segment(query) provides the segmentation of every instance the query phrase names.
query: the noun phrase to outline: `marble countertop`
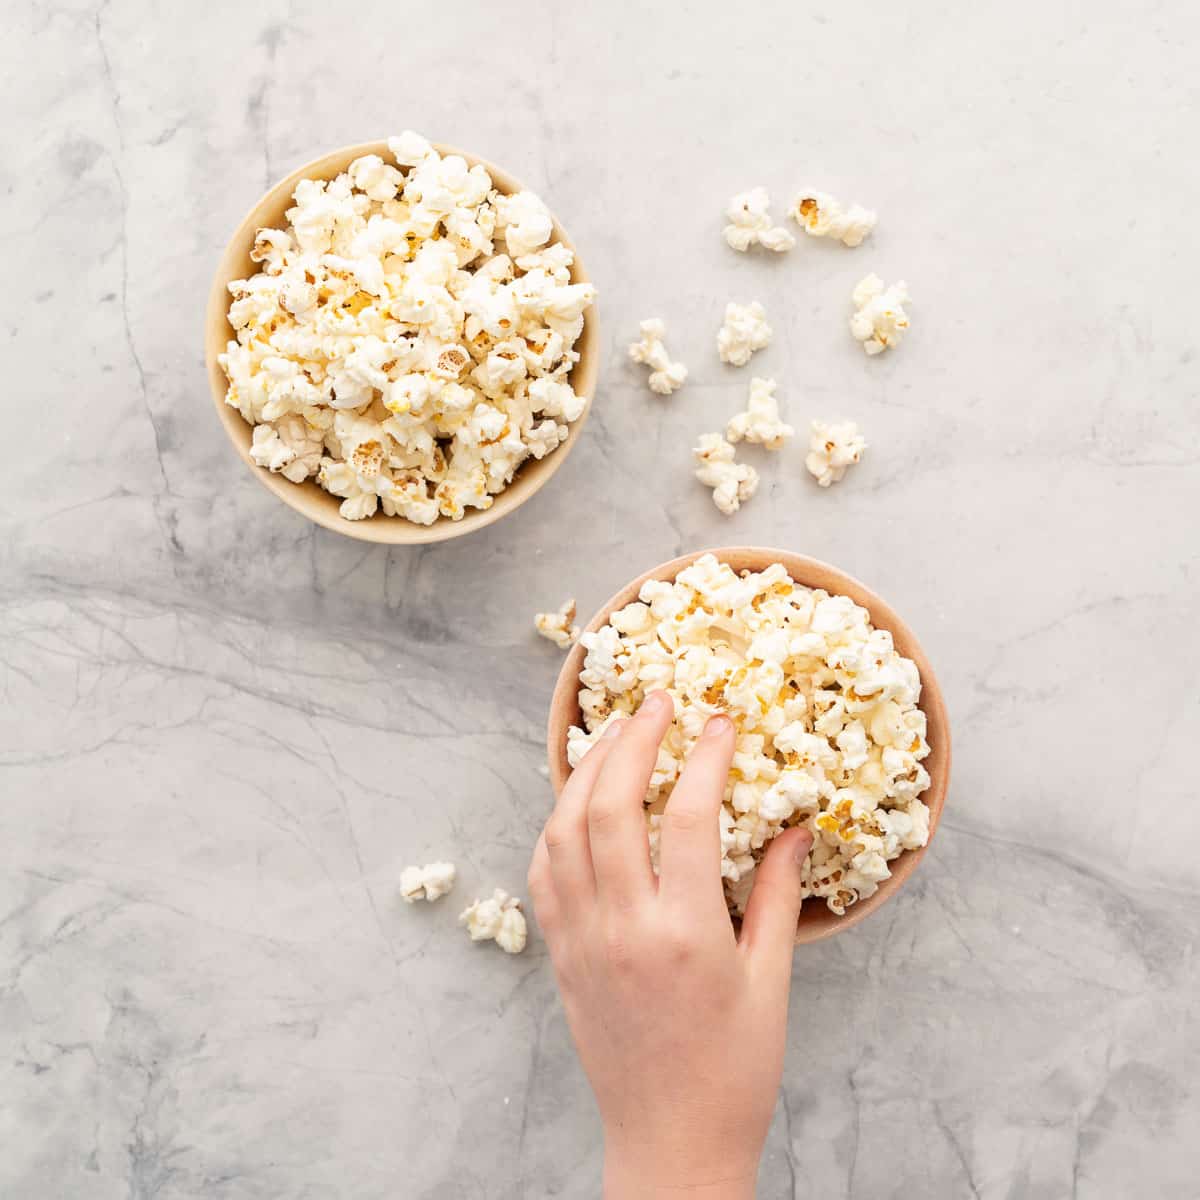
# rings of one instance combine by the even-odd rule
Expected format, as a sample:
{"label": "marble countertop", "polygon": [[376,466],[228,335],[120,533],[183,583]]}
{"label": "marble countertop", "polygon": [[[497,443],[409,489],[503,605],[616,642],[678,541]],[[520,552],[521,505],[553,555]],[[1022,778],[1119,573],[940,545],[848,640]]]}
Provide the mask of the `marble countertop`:
{"label": "marble countertop", "polygon": [[[940,833],[910,887],[863,926],[796,956],[787,1076],[762,1171],[763,1197],[1194,1197],[1200,1100],[1197,743],[1200,457],[1194,299],[1200,201],[1193,118],[1200,9],[1109,0],[1077,4],[816,6],[463,4],[441,13],[364,0],[348,22],[333,4],[62,3],[12,6],[4,41],[3,254],[18,283],[1,297],[14,425],[0,493],[0,1194],[10,1199],[594,1197],[602,1147],[538,936],[518,959],[470,943],[454,923],[458,900],[497,885],[518,889],[548,801],[541,732],[559,653],[531,633],[532,612],[575,594],[584,614],[644,567],[704,544],[772,543],[836,562],[886,595],[918,631],[945,687],[957,737],[955,775]],[[215,421],[202,362],[202,313],[210,275],[228,233],[265,186],[317,152],[409,127],[480,152],[541,191],[574,237],[601,292],[604,360],[595,411],[572,459],[521,512],[470,538],[422,550],[372,548],[313,528],[251,480]],[[775,376],[789,418],[853,416],[871,444],[863,463],[829,493],[811,485],[798,447],[761,457],[761,494],[727,521],[691,476],[690,444],[736,409],[753,372]],[[721,210],[731,193],[763,183],[779,210],[803,182],[879,209],[877,236],[855,252],[809,240],[779,259],[733,254],[720,240]],[[869,362],[845,330],[850,288],[868,270],[909,281],[914,327],[902,349]],[[646,315],[662,315],[692,378],[671,400],[651,396],[624,349]],[[719,365],[713,339],[727,299],[764,301],[777,333],[747,372]],[[460,864],[459,891],[449,903],[409,910],[396,899],[400,866],[448,855]]]}

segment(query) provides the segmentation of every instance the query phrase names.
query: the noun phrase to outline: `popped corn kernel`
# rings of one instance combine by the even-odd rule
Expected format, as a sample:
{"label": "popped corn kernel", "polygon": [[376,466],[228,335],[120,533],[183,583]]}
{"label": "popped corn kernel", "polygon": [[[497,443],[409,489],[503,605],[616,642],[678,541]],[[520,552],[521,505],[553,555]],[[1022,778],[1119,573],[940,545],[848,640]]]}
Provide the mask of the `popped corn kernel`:
{"label": "popped corn kernel", "polygon": [[567,649],[579,638],[579,628],[573,624],[576,612],[576,603],[573,597],[563,603],[558,610],[551,612],[540,612],[535,615],[535,628],[541,636],[552,641],[561,649]]}
{"label": "popped corn kernel", "polygon": [[721,361],[736,366],[744,366],[753,354],[769,345],[773,332],[766,320],[766,313],[761,303],[756,301],[744,306],[733,301],[727,304],[723,322],[717,336],[717,347]]}
{"label": "popped corn kernel", "polygon": [[839,201],[831,195],[812,189],[805,189],[798,194],[788,213],[809,236],[834,238],[849,247],[857,247],[873,230],[877,222],[877,213],[856,204],[844,210]]}
{"label": "popped corn kernel", "polygon": [[724,515],[731,515],[739,509],[741,503],[753,496],[758,487],[759,475],[751,465],[735,462],[735,448],[719,433],[706,433],[701,436],[693,452],[698,465],[694,474],[700,482],[713,489],[713,501]]}
{"label": "popped corn kernel", "polygon": [[440,861],[421,866],[409,866],[402,871],[400,879],[400,896],[406,903],[411,904],[419,900],[432,902],[449,893],[454,886],[457,876],[456,866],[452,863]]}
{"label": "popped corn kernel", "polygon": [[767,190],[762,187],[755,187],[746,192],[735,195],[726,207],[725,215],[729,223],[725,227],[723,233],[727,244],[733,249],[744,252],[756,243],[773,252],[784,252],[794,247],[796,239],[784,226],[775,226],[768,212],[770,202]]}
{"label": "popped corn kernel", "polygon": [[859,462],[867,445],[854,422],[826,423],[814,419],[811,426],[809,451],[805,460],[806,467],[821,487],[827,487],[843,478],[848,467]]}
{"label": "popped corn kernel", "polygon": [[669,395],[679,388],[686,380],[688,372],[686,366],[681,362],[672,361],[664,345],[665,324],[660,318],[650,318],[640,322],[641,339],[630,344],[628,351],[630,359],[636,363],[649,366],[651,370],[648,379],[649,388],[657,394]]}
{"label": "popped corn kernel", "polygon": [[774,380],[755,377],[752,381],[746,411],[735,415],[727,424],[726,437],[729,442],[736,443],[743,440],[763,445],[769,449],[780,449],[794,434],[794,428],[782,421],[775,395],[776,384]]}
{"label": "popped corn kernel", "polygon": [[862,344],[865,352],[873,356],[899,344],[909,326],[909,319],[904,307],[910,300],[905,282],[901,280],[886,288],[878,276],[872,273],[859,282],[851,293],[855,311],[848,322],[852,336]]}
{"label": "popped corn kernel", "polygon": [[517,954],[524,950],[527,938],[527,927],[520,900],[497,887],[490,898],[482,900],[477,899],[459,915],[459,924],[465,926],[472,941],[494,940],[506,953]]}

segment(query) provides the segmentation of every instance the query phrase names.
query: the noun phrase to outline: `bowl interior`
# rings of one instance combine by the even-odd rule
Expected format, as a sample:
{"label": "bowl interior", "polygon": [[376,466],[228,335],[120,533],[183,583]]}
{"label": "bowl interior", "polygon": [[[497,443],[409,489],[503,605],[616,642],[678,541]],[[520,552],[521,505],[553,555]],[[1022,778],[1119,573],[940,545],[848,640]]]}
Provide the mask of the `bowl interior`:
{"label": "bowl interior", "polygon": [[[258,481],[291,507],[325,528],[362,540],[387,544],[422,544],[450,539],[480,529],[519,507],[548,481],[573,448],[588,414],[598,372],[599,358],[598,332],[594,305],[584,313],[584,331],[574,347],[580,356],[569,377],[574,390],[588,402],[579,418],[568,426],[568,436],[558,448],[541,460],[528,459],[487,510],[470,509],[459,522],[442,517],[429,527],[379,514],[361,521],[347,521],[339,515],[340,500],[326,492],[312,478],[298,485],[255,465],[248,455],[253,431],[236,410],[224,402],[228,382],[216,358],[235,334],[225,318],[229,308],[228,282],[255,274],[261,268],[249,258],[255,235],[261,227],[286,227],[285,211],[292,206],[291,195],[301,178],[332,178],[360,156],[375,153],[391,161],[385,140],[341,148],[302,166],[270,189],[252,208],[235,231],[220,260],[209,295],[205,333],[206,362],[213,399],[220,420],[232,444]],[[458,154],[471,165],[484,165],[499,192],[508,194],[522,190],[520,182],[485,160],[449,146],[434,144],[441,155]],[[590,281],[577,257],[570,273],[573,283]],[[574,244],[555,220],[553,237],[574,252]]]}
{"label": "bowl interior", "polygon": [[[932,782],[921,798],[930,810],[930,843],[939,822],[948,785],[951,760],[950,733],[944,701],[933,669],[911,629],[884,600],[860,582],[829,564],[787,551],[754,547],[735,547],[695,552],[664,563],[638,577],[603,604],[585,628],[591,632],[606,623],[611,612],[635,600],[646,579],[670,580],[701,555],[710,552],[736,570],[760,571],[773,562],[782,563],[796,583],[848,596],[869,611],[873,625],[891,632],[899,652],[917,663],[922,682],[920,707],[926,715],[931,753],[924,763]],[[798,923],[797,944],[820,940],[857,924],[892,896],[913,872],[929,845],[903,853],[891,863],[892,877],[882,882],[874,895],[853,905],[842,918],[835,915],[820,901],[806,900]],[[569,652],[562,667],[551,702],[547,734],[550,777],[556,797],[571,774],[566,753],[567,728],[581,722],[578,676],[586,653],[578,642]]]}

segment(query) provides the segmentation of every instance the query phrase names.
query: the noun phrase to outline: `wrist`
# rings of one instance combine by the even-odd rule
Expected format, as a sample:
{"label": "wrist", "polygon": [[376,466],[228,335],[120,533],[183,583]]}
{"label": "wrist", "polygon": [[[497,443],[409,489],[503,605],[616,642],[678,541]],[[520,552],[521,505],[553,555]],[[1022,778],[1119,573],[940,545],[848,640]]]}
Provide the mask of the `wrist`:
{"label": "wrist", "polygon": [[740,1162],[732,1158],[728,1162],[702,1167],[692,1160],[674,1167],[662,1157],[649,1153],[635,1153],[606,1146],[604,1165],[604,1200],[754,1200],[758,1163]]}

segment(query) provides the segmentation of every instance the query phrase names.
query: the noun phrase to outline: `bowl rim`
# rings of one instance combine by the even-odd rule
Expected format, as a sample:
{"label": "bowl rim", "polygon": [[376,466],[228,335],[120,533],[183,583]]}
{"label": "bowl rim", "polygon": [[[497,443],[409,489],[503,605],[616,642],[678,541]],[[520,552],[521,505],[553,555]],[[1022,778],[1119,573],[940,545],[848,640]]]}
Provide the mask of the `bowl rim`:
{"label": "bowl rim", "polygon": [[[840,918],[823,906],[806,905],[801,914],[796,937],[797,945],[817,942],[854,927],[896,894],[917,868],[933,840],[941,818],[948,789],[952,759],[950,725],[943,694],[932,666],[914,632],[886,600],[860,580],[828,562],[777,548],[733,545],[702,549],[664,561],[622,587],[596,610],[583,631],[590,632],[600,628],[614,611],[635,599],[643,583],[650,579],[673,580],[679,572],[703,555],[711,554],[739,570],[748,567],[759,572],[772,562],[781,562],[795,582],[811,588],[847,595],[869,611],[873,626],[891,631],[898,650],[917,664],[922,684],[919,706],[926,714],[931,752],[924,764],[932,781],[920,797],[930,810],[929,837],[924,847],[905,851],[889,865],[893,872],[870,898],[858,901]],[[578,678],[585,654],[581,642],[574,643],[564,660],[551,698],[547,724],[547,754],[552,788],[556,800],[571,772],[566,758],[566,733],[569,726],[579,721]]]}
{"label": "bowl rim", "polygon": [[[485,527],[519,508],[545,485],[565,461],[579,439],[594,399],[602,354],[595,303],[584,311],[584,329],[574,347],[581,356],[568,375],[573,389],[586,401],[579,417],[568,425],[567,439],[541,460],[527,459],[487,510],[471,509],[458,522],[441,516],[432,525],[422,526],[401,517],[386,517],[380,512],[359,522],[340,517],[335,499],[311,478],[298,485],[253,463],[249,453],[253,429],[224,399],[229,382],[216,359],[230,339],[228,281],[246,277],[245,267],[256,231],[270,221],[266,212],[288,207],[287,202],[300,179],[327,179],[345,169],[354,158],[373,153],[391,157],[386,139],[340,146],[301,165],[265,191],[239,221],[218,259],[205,308],[205,363],[214,407],[232,447],[260,484],[295,511],[323,528],[364,542],[388,545],[423,545],[455,539]],[[460,155],[470,166],[483,165],[498,190],[507,195],[526,188],[513,175],[484,158],[443,142],[430,143],[441,156]],[[591,282],[573,242],[552,212],[553,241],[562,242],[575,256],[570,276],[573,283]]]}

